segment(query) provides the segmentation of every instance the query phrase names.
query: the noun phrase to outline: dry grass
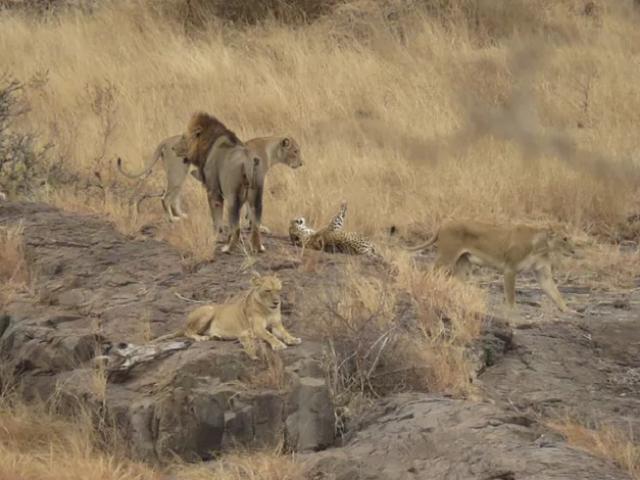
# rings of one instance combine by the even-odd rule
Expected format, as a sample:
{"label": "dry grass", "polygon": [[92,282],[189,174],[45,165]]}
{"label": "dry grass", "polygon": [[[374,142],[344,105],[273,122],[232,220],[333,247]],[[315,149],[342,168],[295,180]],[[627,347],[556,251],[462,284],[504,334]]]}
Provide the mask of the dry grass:
{"label": "dry grass", "polygon": [[145,218],[137,215],[134,208],[131,207],[128,200],[107,192],[104,195],[92,193],[79,193],[61,190],[52,192],[48,196],[47,201],[52,204],[60,208],[75,212],[101,215],[107,220],[112,222],[118,230],[126,235],[133,235],[137,234],[144,222]]}
{"label": "dry grass", "polygon": [[184,256],[188,263],[196,264],[201,262],[212,261],[215,257],[215,252],[217,241],[217,236],[213,234],[213,229],[208,208],[198,210],[192,209],[189,214],[189,218],[183,220],[173,225],[164,225],[159,235],[170,244],[177,248]]}
{"label": "dry grass", "polygon": [[95,449],[97,438],[90,421],[87,416],[79,415],[75,421],[65,420],[49,413],[43,407],[14,404],[5,401],[0,408],[0,478],[22,480],[70,480],[92,478],[108,480],[152,480],[161,479],[160,475],[147,466],[126,460],[116,453],[107,454]]}
{"label": "dry grass", "polygon": [[[302,212],[312,222],[332,215],[335,197],[349,200],[352,229],[369,234],[385,231],[390,223],[420,222],[430,229],[443,218],[462,213],[484,220],[555,220],[580,226],[611,225],[633,207],[633,188],[620,177],[637,178],[630,159],[638,148],[627,132],[639,126],[640,101],[633,87],[640,78],[630,59],[640,41],[634,17],[617,3],[599,12],[597,19],[583,14],[574,1],[540,2],[536,7],[514,2],[513,11],[503,7],[481,12],[486,25],[471,29],[461,0],[445,20],[417,10],[408,11],[397,5],[390,20],[375,2],[358,1],[309,26],[293,29],[275,23],[238,30],[216,24],[194,39],[185,37],[181,26],[137,2],[118,2],[90,17],[63,14],[58,21],[42,23],[7,13],[0,16],[0,60],[16,77],[30,85],[25,92],[32,108],[26,120],[57,145],[54,152],[68,168],[87,176],[99,169],[106,182],[125,183],[112,166],[117,155],[140,165],[162,138],[182,131],[190,114],[198,108],[216,113],[243,138],[289,132],[299,140],[307,161],[304,168],[294,173],[277,167],[268,182],[281,184],[278,194],[266,193],[265,223],[281,234],[292,217]],[[186,185],[189,210],[208,208],[194,181]],[[113,219],[127,214],[108,198],[104,214]],[[159,173],[149,183],[150,190],[157,190],[163,178]],[[501,17],[499,37],[487,40],[498,28],[490,15]],[[187,235],[200,236],[196,229],[188,228]]]}
{"label": "dry grass", "polygon": [[328,346],[327,365],[329,380],[337,405],[344,405],[364,394],[381,395],[392,391],[413,390],[448,392],[456,395],[465,396],[473,392],[472,377],[472,365],[466,353],[469,344],[479,337],[486,299],[480,290],[431,270],[420,271],[405,258],[394,264],[395,275],[380,279],[363,275],[354,267],[347,269],[345,277],[316,301],[307,301],[304,317],[313,319],[314,329]]}
{"label": "dry grass", "polygon": [[615,289],[626,290],[634,288],[637,282],[640,269],[640,257],[638,253],[637,246],[633,248],[624,248],[616,245],[598,244],[582,246],[579,258],[570,258],[565,261],[567,274],[575,278],[581,283],[589,285],[593,288],[598,288],[606,290]]}
{"label": "dry grass", "polygon": [[179,466],[177,478],[181,480],[208,480],[212,479],[219,480],[301,480],[305,479],[303,465],[296,463],[290,455],[284,455],[277,449],[272,451],[254,452],[243,452],[225,455],[221,460],[212,465],[190,466],[183,470]]}
{"label": "dry grass", "polygon": [[640,479],[640,446],[632,441],[629,435],[612,427],[605,426],[597,429],[590,429],[580,423],[570,419],[550,423],[549,426],[563,435],[569,444],[586,451],[596,456],[612,461],[625,470],[635,479]]}
{"label": "dry grass", "polygon": [[18,225],[6,227],[0,227],[0,307],[9,303],[15,294],[27,287],[29,280],[29,271],[25,257],[23,231],[22,225]]}
{"label": "dry grass", "polygon": [[[0,479],[23,480],[71,480],[91,478],[103,480],[163,480],[168,478],[165,474],[145,464],[127,459],[124,444],[114,441],[108,441],[108,452],[95,446],[99,444],[105,447],[105,439],[109,439],[110,432],[96,430],[90,414],[82,411],[72,420],[57,416],[42,406],[19,403],[3,398],[0,405]],[[284,455],[278,450],[270,451],[229,453],[213,464],[193,465],[177,464],[168,468],[178,480],[216,479],[223,480],[302,480],[302,466],[294,462],[291,456]]]}
{"label": "dry grass", "polygon": [[431,391],[450,391],[454,393],[466,395],[474,391],[469,379],[473,377],[472,366],[467,356],[467,348],[481,333],[482,320],[486,312],[487,306],[486,293],[472,285],[464,283],[437,270],[419,270],[405,258],[401,257],[397,263],[398,273],[397,284],[407,291],[415,303],[416,313],[416,328],[420,335],[413,337],[410,345],[406,351],[414,357],[413,363],[417,365],[428,365],[426,383]]}

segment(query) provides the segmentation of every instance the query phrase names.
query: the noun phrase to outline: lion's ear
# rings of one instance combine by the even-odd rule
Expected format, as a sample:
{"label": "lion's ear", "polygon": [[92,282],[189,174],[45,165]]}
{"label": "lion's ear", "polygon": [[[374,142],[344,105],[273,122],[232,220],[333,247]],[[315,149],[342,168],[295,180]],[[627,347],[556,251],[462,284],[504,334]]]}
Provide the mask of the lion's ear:
{"label": "lion's ear", "polygon": [[282,139],[281,145],[286,148],[289,147],[290,143],[290,141],[288,137],[286,137]]}

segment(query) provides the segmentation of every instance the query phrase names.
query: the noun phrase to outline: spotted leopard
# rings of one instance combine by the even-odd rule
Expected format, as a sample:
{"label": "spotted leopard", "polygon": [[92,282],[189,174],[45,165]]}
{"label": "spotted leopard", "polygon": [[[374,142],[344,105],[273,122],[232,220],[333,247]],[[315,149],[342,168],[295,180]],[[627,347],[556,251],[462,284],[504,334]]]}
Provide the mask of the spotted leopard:
{"label": "spotted leopard", "polygon": [[376,256],[378,255],[374,246],[371,242],[358,233],[352,232],[347,232],[343,230],[347,206],[346,202],[342,202],[339,212],[333,218],[325,228],[316,231],[306,225],[306,220],[302,217],[298,217],[290,221],[289,233],[291,241],[294,245],[335,253],[337,252],[355,255],[369,255]]}

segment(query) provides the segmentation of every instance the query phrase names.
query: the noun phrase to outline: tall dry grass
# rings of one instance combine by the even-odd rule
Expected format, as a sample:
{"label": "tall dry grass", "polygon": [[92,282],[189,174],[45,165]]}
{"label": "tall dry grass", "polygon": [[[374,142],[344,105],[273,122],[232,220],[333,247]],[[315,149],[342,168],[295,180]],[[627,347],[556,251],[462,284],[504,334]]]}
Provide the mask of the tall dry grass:
{"label": "tall dry grass", "polygon": [[[112,2],[92,16],[70,12],[45,23],[9,12],[0,14],[0,61],[17,79],[27,83],[26,95],[32,109],[25,121],[54,143],[58,161],[87,177],[97,169],[106,181],[127,184],[114,170],[114,158],[120,154],[132,167],[140,166],[161,139],[182,131],[193,110],[214,112],[243,138],[288,133],[299,139],[307,164],[295,173],[279,165],[269,175],[268,183],[279,187],[266,193],[265,223],[281,234],[292,217],[303,213],[313,223],[331,215],[337,197],[349,200],[351,228],[370,234],[386,231],[390,224],[420,223],[431,229],[444,218],[458,216],[500,221],[566,222],[588,231],[613,224],[636,206],[635,137],[627,133],[640,127],[640,100],[636,88],[640,74],[633,61],[640,41],[636,16],[622,0],[585,13],[582,3],[574,0],[521,2],[448,2],[449,8],[436,11],[433,2],[383,3],[359,0],[345,3],[332,15],[298,28],[272,23],[237,29],[212,21],[196,35],[184,35],[184,25],[140,1]],[[208,208],[194,181],[187,181],[187,205],[191,212]],[[149,182],[149,190],[159,190],[164,178],[158,173]],[[105,206],[109,215],[129,216],[126,209]],[[195,245],[206,229],[191,229]],[[159,218],[159,200],[150,212]],[[205,213],[198,223],[210,222]]]}
{"label": "tall dry grass", "polygon": [[633,479],[640,479],[640,446],[632,440],[629,434],[613,427],[603,426],[596,428],[589,428],[578,421],[569,418],[549,423],[549,426],[563,435],[569,444],[586,451],[593,455],[612,461],[628,472]]}
{"label": "tall dry grass", "polygon": [[60,417],[41,405],[28,405],[4,396],[0,401],[0,480],[76,480],[91,478],[103,480],[194,480],[203,479],[228,480],[302,480],[303,466],[293,461],[291,456],[283,455],[278,451],[244,452],[228,453],[212,464],[175,464],[167,466],[165,470],[160,470],[143,463],[133,461],[126,456],[126,447],[107,431],[97,430],[90,413],[81,411],[74,419]]}
{"label": "tall dry grass", "polygon": [[23,226],[20,224],[12,226],[0,226],[0,308],[9,303],[16,294],[27,287],[30,279],[29,271],[25,255],[24,247]]}
{"label": "tall dry grass", "polygon": [[348,407],[353,402],[359,402],[363,395],[381,396],[393,392],[410,390],[444,392],[464,397],[476,392],[471,380],[475,376],[473,360],[468,355],[470,346],[481,334],[482,321],[486,312],[486,295],[477,288],[433,270],[419,271],[404,255],[393,264],[394,273],[378,278],[362,274],[355,265],[348,265],[344,276],[315,299],[305,302],[303,317],[313,319],[311,328],[326,344],[326,369],[335,404]]}
{"label": "tall dry grass", "polygon": [[3,399],[0,408],[0,479],[67,480],[94,478],[109,480],[161,480],[161,476],[148,466],[132,462],[124,458],[121,451],[117,453],[105,453],[96,447],[98,441],[97,434],[88,415],[80,415],[73,421],[63,419],[48,412],[44,407],[27,405]]}

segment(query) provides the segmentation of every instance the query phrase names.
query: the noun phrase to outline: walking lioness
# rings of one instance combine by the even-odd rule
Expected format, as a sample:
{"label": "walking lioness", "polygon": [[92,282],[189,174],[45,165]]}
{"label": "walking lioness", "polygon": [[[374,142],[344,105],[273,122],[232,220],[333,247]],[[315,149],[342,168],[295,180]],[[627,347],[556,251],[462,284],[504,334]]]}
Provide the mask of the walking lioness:
{"label": "walking lioness", "polygon": [[514,226],[496,226],[473,221],[448,223],[442,226],[433,238],[420,245],[408,249],[415,252],[436,244],[438,251],[436,266],[445,268],[455,275],[466,274],[471,263],[490,267],[503,272],[505,299],[509,308],[513,310],[515,302],[515,278],[517,273],[531,269],[535,272],[538,282],[543,290],[562,312],[570,311],[561,296],[553,279],[551,253],[556,250],[574,254],[573,247],[568,237],[559,235],[551,230],[520,225]]}
{"label": "walking lioness", "polygon": [[251,359],[257,359],[256,350],[256,340],[261,339],[267,342],[273,350],[285,349],[289,345],[296,345],[301,343],[301,339],[292,336],[283,326],[281,316],[281,297],[282,283],[275,275],[261,276],[255,274],[251,281],[251,289],[239,299],[223,304],[209,304],[198,307],[188,315],[185,329],[159,337],[153,341],[160,341],[183,336],[199,341],[214,339],[238,339]]}

